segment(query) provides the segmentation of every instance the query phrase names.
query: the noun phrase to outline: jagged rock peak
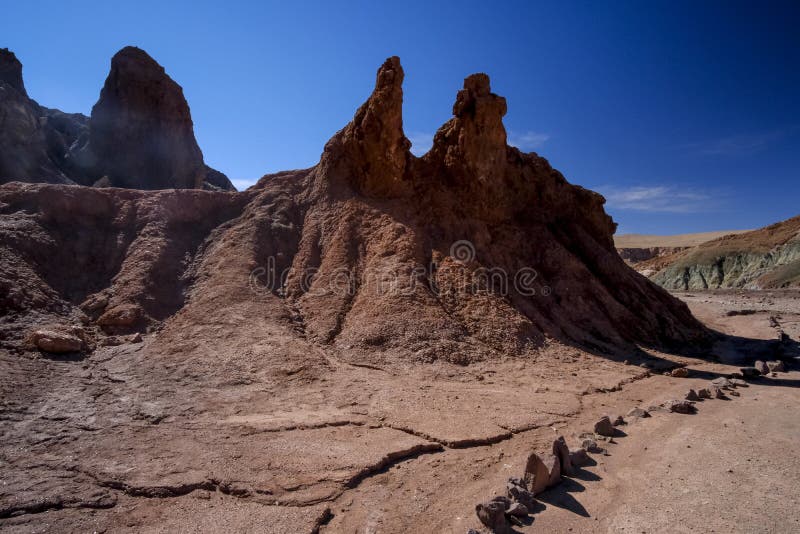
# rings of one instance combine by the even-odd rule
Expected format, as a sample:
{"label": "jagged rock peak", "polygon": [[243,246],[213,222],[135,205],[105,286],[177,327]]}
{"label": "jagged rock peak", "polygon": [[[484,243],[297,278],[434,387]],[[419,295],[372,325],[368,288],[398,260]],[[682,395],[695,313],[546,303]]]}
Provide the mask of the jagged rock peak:
{"label": "jagged rock peak", "polygon": [[403,97],[402,86],[404,74],[398,57],[394,56],[387,59],[378,70],[375,88],[368,100],[358,109],[353,120],[328,143],[323,158],[325,162],[339,162],[347,167],[350,183],[361,193],[369,196],[386,197],[401,196],[411,192],[407,174],[411,143],[403,133],[402,110]]}
{"label": "jagged rock peak", "polygon": [[[128,45],[113,56],[110,71],[98,100],[92,110],[88,145],[73,156],[77,164],[87,169],[99,184],[138,189],[195,188],[207,187],[233,189],[224,174],[220,179],[205,166],[202,154],[194,136],[191,114],[181,87],[166,73],[164,68],[143,50]],[[215,180],[208,179],[213,173]]]}
{"label": "jagged rock peak", "polygon": [[22,76],[22,65],[13,52],[6,48],[0,48],[0,83],[4,83],[9,85],[27,97]]}
{"label": "jagged rock peak", "polygon": [[494,182],[504,173],[507,157],[506,133],[502,120],[507,110],[506,99],[493,93],[492,94],[488,75],[481,73],[469,75],[464,81],[463,88],[458,91],[453,108],[454,118],[443,125],[435,135],[433,148],[426,157],[431,161],[437,161],[444,165],[454,179],[459,182],[476,178],[482,182]]}

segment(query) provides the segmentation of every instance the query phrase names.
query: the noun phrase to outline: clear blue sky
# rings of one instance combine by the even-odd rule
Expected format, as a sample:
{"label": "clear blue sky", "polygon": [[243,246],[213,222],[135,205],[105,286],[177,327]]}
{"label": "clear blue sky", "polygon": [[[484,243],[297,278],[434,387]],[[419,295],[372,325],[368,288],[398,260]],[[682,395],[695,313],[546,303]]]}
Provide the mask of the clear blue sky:
{"label": "clear blue sky", "polygon": [[419,152],[449,115],[456,92],[467,74],[484,71],[491,75],[493,91],[508,98],[509,110],[505,123],[513,143],[544,156],[572,182],[603,192],[621,232],[676,233],[757,227],[800,213],[800,2],[508,2],[327,2],[105,2],[16,2],[4,4],[0,27],[0,46],[14,50],[23,63],[27,92],[41,104],[71,112],[89,113],[107,74],[110,57],[125,44],[144,47],[182,87],[191,107],[196,134],[207,161],[242,186],[268,172],[314,165],[327,139],[348,122],[372,89],[376,69],[389,55],[399,55],[406,71],[404,115],[406,132]]}

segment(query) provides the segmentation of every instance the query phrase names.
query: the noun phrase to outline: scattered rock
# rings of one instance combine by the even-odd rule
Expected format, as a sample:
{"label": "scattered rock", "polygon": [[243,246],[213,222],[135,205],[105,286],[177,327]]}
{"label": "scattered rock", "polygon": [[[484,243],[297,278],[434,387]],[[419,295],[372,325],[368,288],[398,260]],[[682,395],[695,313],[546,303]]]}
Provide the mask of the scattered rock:
{"label": "scattered rock", "polygon": [[626,423],[623,417],[621,415],[619,416],[618,416],[612,420],[612,425],[616,427],[617,426],[625,425]]}
{"label": "scattered rock", "polygon": [[783,361],[770,361],[765,363],[766,364],[770,372],[785,372],[785,366]]}
{"label": "scattered rock", "polygon": [[535,495],[541,493],[548,487],[549,483],[550,471],[538,454],[534,453],[530,454],[527,460],[523,479],[527,487]]}
{"label": "scattered rock", "polygon": [[756,378],[761,375],[760,371],[755,367],[742,367],[740,369],[741,373],[744,378]]}
{"label": "scattered rock", "polygon": [[690,401],[696,401],[700,400],[700,398],[696,391],[693,389],[689,389],[685,397],[685,400]]}
{"label": "scattered rock", "polygon": [[651,417],[648,411],[638,407],[632,409],[627,413],[627,417],[632,418],[642,418]]}
{"label": "scattered rock", "polygon": [[720,388],[728,389],[732,389],[733,385],[728,378],[720,377],[711,381],[711,385]]}
{"label": "scattered rock", "polygon": [[680,367],[673,369],[670,374],[673,377],[685,378],[689,376],[689,370],[683,367]]}
{"label": "scattered rock", "polygon": [[609,417],[610,416],[603,416],[594,426],[594,432],[599,435],[603,436],[612,437],[615,435],[615,430]]}
{"label": "scattered rock", "polygon": [[53,330],[49,330],[39,329],[30,334],[29,339],[30,343],[41,350],[53,353],[61,353],[78,352],[84,349],[84,342],[79,336]]}
{"label": "scattered rock", "polygon": [[732,390],[728,393],[732,396],[739,397],[740,395],[740,393],[739,392],[735,390]]}
{"label": "scattered rock", "polygon": [[697,391],[697,396],[702,399],[709,399],[713,398],[713,395],[710,389],[706,388],[702,388]]}
{"label": "scattered rock", "polygon": [[487,527],[493,532],[497,534],[506,534],[511,532],[511,526],[506,517],[505,513],[506,507],[502,501],[492,500],[476,505],[476,514],[483,525]]}
{"label": "scattered rock", "polygon": [[549,455],[545,455],[542,461],[547,469],[548,473],[548,480],[547,487],[552,487],[561,483],[561,471],[559,458],[555,455],[551,454]]}
{"label": "scattered rock", "polygon": [[597,453],[601,453],[604,449],[599,448],[596,441],[592,439],[586,439],[582,442],[581,447],[582,449],[588,452]]}
{"label": "scattered rock", "polygon": [[754,367],[758,370],[761,375],[765,375],[765,376],[770,372],[768,366],[764,361],[758,360],[754,362]]}
{"label": "scattered rock", "polygon": [[510,507],[506,510],[506,514],[513,517],[525,517],[529,515],[529,511],[527,507],[523,504],[519,502],[515,502],[510,505]]}
{"label": "scattered rock", "polygon": [[714,398],[719,399],[726,399],[723,389],[719,387],[713,386],[712,386],[711,390],[714,396]]}
{"label": "scattered rock", "polygon": [[141,333],[138,332],[133,334],[128,337],[128,342],[136,344],[137,343],[141,343],[143,340]]}
{"label": "scattered rock", "polygon": [[695,413],[696,410],[692,402],[684,400],[670,400],[663,405],[671,412],[683,414],[690,414]]}
{"label": "scattered rock", "polygon": [[534,509],[535,504],[534,495],[529,490],[527,485],[523,479],[511,477],[507,483],[507,496],[514,501],[524,505],[529,510]]}
{"label": "scattered rock", "polygon": [[561,436],[555,440],[552,447],[552,452],[559,460],[561,471],[565,476],[570,476],[573,474],[573,470],[570,457],[570,452],[564,437]]}
{"label": "scattered rock", "polygon": [[736,379],[736,378],[730,380],[733,386],[738,387],[749,387],[748,383],[741,379]]}

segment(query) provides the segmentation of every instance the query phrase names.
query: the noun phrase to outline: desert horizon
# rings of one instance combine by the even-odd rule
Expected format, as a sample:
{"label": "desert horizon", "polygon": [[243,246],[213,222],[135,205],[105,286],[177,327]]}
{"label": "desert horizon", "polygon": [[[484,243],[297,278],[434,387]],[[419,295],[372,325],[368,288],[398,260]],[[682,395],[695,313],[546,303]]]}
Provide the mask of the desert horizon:
{"label": "desert horizon", "polygon": [[[6,6],[0,63],[0,532],[519,533],[552,532],[791,532],[799,529],[800,425],[800,218],[797,207],[797,104],[800,12],[793,3],[566,3],[371,6],[237,2],[108,7],[96,1],[76,6]],[[29,31],[8,21],[34,18],[40,23]],[[68,40],[55,30],[75,28]]]}

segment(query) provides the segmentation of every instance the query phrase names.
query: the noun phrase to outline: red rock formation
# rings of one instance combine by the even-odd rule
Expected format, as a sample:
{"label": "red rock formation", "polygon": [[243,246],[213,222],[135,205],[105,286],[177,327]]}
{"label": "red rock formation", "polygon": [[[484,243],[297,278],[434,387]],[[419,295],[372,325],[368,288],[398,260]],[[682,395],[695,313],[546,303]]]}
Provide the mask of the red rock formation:
{"label": "red rock formation", "polygon": [[[203,157],[194,136],[191,115],[181,87],[166,74],[165,69],[142,50],[135,47],[125,47],[112,58],[110,71],[98,101],[92,109],[87,146],[74,156],[87,168],[87,172],[97,179],[106,178],[107,185],[137,189],[202,188],[209,172],[203,161]],[[233,189],[228,182],[223,189]]]}
{"label": "red rock formation", "polygon": [[[456,99],[454,117],[437,132],[432,150],[422,158],[412,156],[402,128],[402,71],[398,58],[390,58],[378,71],[376,89],[348,125],[328,142],[317,167],[265,177],[247,193],[160,192],[153,193],[16,185],[0,188],[3,218],[12,222],[0,230],[0,279],[6,283],[0,299],[21,314],[59,302],[51,313],[73,313],[78,304],[107,330],[139,329],[164,323],[152,350],[217,354],[248,350],[256,344],[270,347],[276,361],[319,350],[335,350],[340,358],[361,362],[432,361],[440,359],[458,363],[533,353],[544,344],[556,341],[609,351],[634,345],[683,347],[704,337],[705,331],[683,304],[626,266],[613,247],[614,221],[604,212],[602,196],[570,184],[542,158],[507,146],[502,121],[506,100],[491,93],[487,75],[468,76]],[[51,257],[81,258],[68,272],[55,272]]]}

